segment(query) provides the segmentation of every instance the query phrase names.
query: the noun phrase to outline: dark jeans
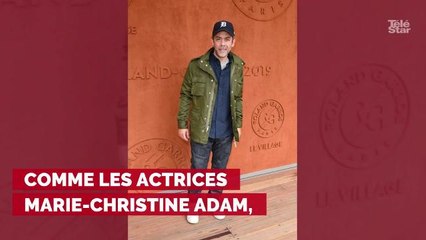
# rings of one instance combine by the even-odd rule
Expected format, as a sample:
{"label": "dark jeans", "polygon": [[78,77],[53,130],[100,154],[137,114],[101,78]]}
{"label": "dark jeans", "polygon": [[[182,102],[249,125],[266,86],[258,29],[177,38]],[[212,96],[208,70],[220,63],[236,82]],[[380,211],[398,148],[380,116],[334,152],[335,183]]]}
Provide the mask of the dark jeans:
{"label": "dark jeans", "polygon": [[[207,168],[210,155],[210,152],[212,152],[212,169],[226,169],[229,158],[231,152],[233,136],[230,136],[225,138],[219,139],[215,139],[209,138],[207,144],[202,144],[191,141],[191,169],[205,169]],[[216,190],[210,190],[209,193],[222,193],[221,189]],[[189,193],[200,193],[202,190],[189,190]]]}

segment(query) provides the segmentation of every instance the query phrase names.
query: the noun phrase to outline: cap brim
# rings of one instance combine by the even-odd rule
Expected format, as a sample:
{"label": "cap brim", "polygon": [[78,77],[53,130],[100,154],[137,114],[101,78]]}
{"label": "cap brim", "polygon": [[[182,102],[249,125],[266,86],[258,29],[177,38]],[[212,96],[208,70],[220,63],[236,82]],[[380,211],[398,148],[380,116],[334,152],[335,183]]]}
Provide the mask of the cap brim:
{"label": "cap brim", "polygon": [[214,32],[212,36],[214,37],[217,33],[222,32],[227,32],[230,36],[234,37],[235,35],[235,34],[229,31],[224,29],[221,29],[219,30],[215,32]]}

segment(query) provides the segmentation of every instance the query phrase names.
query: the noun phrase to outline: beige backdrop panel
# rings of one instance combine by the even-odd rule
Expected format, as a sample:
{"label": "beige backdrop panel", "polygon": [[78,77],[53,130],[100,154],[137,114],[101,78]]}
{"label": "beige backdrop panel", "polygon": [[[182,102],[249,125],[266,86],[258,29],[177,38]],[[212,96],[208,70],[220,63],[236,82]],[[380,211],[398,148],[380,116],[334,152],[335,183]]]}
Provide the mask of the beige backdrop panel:
{"label": "beige backdrop panel", "polygon": [[219,20],[226,19],[234,23],[236,34],[236,44],[233,51],[247,62],[244,73],[244,112],[242,138],[237,148],[233,148],[228,168],[239,168],[245,173],[281,166],[296,162],[296,132],[297,128],[296,75],[296,0],[291,0],[129,0],[129,25],[128,29],[129,45],[129,71],[128,75],[129,97],[129,168],[189,168],[190,152],[188,144],[177,137],[177,122],[176,118],[180,88],[185,70],[190,60],[205,53],[211,46],[211,33],[213,24]]}

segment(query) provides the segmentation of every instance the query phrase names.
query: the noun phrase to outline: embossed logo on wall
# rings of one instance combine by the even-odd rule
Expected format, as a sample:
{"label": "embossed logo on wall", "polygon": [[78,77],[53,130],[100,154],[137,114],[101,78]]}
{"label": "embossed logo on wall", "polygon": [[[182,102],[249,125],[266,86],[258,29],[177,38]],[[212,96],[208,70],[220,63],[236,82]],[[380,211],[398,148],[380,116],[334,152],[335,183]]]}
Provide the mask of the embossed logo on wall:
{"label": "embossed logo on wall", "polygon": [[387,67],[373,64],[359,67],[346,73],[338,82],[325,99],[322,107],[320,124],[322,140],[328,153],[339,163],[348,168],[360,169],[369,167],[377,163],[393,150],[401,138],[408,123],[409,109],[409,101],[407,91],[402,80],[394,71]]}
{"label": "embossed logo on wall", "polygon": [[257,143],[250,146],[249,147],[249,152],[254,153],[252,152],[257,152],[271,150],[275,149],[282,148],[283,145],[281,141],[271,141],[273,142],[261,143]]}
{"label": "embossed logo on wall", "polygon": [[234,3],[241,12],[248,17],[260,21],[268,21],[272,20],[276,18],[286,11],[290,4],[292,0],[233,0]]}
{"label": "embossed logo on wall", "polygon": [[[183,78],[185,74],[187,67],[181,67],[161,65],[153,65],[151,66],[144,66],[136,67],[129,71],[128,77],[129,76],[128,80],[140,80],[163,79],[168,79],[174,76],[178,76],[179,78]],[[254,65],[252,66],[244,66],[244,77],[255,78],[261,78],[270,77],[272,73],[272,67],[265,65]],[[137,35],[138,32],[136,27],[128,26],[128,35]]]}
{"label": "embossed logo on wall", "polygon": [[189,168],[190,159],[188,154],[184,150],[181,146],[167,139],[157,138],[144,140],[136,144],[129,148],[128,153],[128,168],[152,168],[156,169],[163,168],[173,168],[184,169]]}
{"label": "embossed logo on wall", "polygon": [[256,106],[252,114],[251,121],[252,129],[256,135],[263,138],[267,138],[273,136],[281,127],[284,121],[284,109],[278,101],[272,99],[268,99]]}
{"label": "embossed logo on wall", "polygon": [[162,79],[168,79],[174,76],[179,76],[179,78],[183,78],[186,70],[186,68],[180,68],[157,65],[156,66],[144,67],[139,67],[135,68],[132,72],[130,72],[128,76],[129,76],[128,80],[141,80]]}
{"label": "embossed logo on wall", "polygon": [[258,65],[250,66],[244,65],[244,77],[269,77],[271,74],[272,68],[271,66],[263,65]]}

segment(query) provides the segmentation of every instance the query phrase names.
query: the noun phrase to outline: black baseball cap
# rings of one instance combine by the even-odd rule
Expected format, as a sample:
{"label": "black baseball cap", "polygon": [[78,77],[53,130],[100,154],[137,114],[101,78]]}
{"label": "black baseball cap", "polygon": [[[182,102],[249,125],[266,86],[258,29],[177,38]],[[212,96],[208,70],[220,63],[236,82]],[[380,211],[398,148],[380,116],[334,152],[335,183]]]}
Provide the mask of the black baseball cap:
{"label": "black baseball cap", "polygon": [[235,36],[234,28],[232,23],[228,21],[224,20],[223,20],[215,23],[213,29],[212,33],[212,37],[213,37],[219,32],[224,31],[228,33],[233,37]]}

